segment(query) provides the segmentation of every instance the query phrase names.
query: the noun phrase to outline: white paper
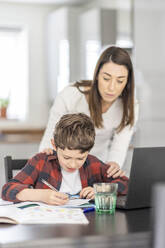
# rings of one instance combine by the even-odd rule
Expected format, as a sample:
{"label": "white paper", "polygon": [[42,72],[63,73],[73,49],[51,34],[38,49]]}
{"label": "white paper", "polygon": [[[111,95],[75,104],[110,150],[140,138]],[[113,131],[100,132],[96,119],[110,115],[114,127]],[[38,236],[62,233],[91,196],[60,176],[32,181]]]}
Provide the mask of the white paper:
{"label": "white paper", "polygon": [[4,200],[0,198],[0,206],[9,205],[13,204],[13,202],[9,201],[4,201]]}
{"label": "white paper", "polygon": [[66,208],[65,207],[67,208],[70,207],[82,207],[80,206],[89,202],[89,199],[70,199],[66,204],[61,206],[62,207]]}

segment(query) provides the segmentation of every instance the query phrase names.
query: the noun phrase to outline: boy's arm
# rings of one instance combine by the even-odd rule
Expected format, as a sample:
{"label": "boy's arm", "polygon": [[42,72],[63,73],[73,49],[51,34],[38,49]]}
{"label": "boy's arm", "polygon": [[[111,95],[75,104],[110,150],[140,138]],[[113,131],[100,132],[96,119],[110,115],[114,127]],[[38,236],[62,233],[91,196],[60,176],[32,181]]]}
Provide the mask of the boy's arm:
{"label": "boy's arm", "polygon": [[39,157],[41,156],[37,155],[31,159],[30,158],[25,166],[16,176],[3,186],[2,191],[2,199],[5,200],[9,201],[18,202],[21,200],[17,199],[16,195],[24,189],[33,188],[34,185],[38,177],[39,172],[40,168],[44,164],[44,160]]}
{"label": "boy's arm", "polygon": [[68,195],[67,195],[63,193],[54,191],[50,189],[43,189],[43,183],[41,183],[41,189],[34,189],[34,185],[35,185],[38,179],[39,173],[42,172],[42,169],[45,163],[45,154],[38,154],[28,161],[24,168],[12,179],[6,184],[3,186],[2,191],[2,199],[4,200],[11,201],[15,203],[22,201],[40,201],[48,204],[57,205],[65,205],[68,200]]}
{"label": "boy's arm", "polygon": [[57,192],[50,189],[23,189],[23,190],[19,192],[16,196],[18,200],[23,201],[32,201],[43,202],[47,204],[54,205],[64,205],[69,200],[68,195],[61,192]]}

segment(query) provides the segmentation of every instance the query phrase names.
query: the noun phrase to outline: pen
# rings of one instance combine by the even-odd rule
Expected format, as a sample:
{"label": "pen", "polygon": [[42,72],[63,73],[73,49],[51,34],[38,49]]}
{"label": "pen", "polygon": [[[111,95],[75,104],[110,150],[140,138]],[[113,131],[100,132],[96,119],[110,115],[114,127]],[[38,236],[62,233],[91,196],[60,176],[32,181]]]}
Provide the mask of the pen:
{"label": "pen", "polygon": [[23,206],[17,207],[21,209],[22,209],[30,207],[38,206],[40,205],[35,203],[33,204],[28,204]]}
{"label": "pen", "polygon": [[[51,189],[56,191],[57,192],[59,191],[45,180],[43,179],[40,180]],[[68,193],[64,193],[68,195],[69,199],[79,199],[80,197],[78,194],[72,195]]]}
{"label": "pen", "polygon": [[84,214],[85,213],[95,211],[95,207],[91,207],[83,209]]}
{"label": "pen", "polygon": [[43,179],[40,180],[51,189],[57,191],[57,192],[59,191],[45,180]]}
{"label": "pen", "polygon": [[80,199],[80,195],[78,194],[74,194],[74,195],[67,193],[65,194],[68,194],[70,200],[71,199]]}

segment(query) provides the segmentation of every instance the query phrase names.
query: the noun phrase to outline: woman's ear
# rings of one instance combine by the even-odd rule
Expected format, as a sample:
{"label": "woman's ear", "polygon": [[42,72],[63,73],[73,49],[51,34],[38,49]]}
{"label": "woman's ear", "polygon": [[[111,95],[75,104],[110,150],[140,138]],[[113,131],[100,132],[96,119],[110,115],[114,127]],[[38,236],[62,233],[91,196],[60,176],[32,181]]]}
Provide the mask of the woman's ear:
{"label": "woman's ear", "polygon": [[56,152],[56,145],[55,147],[54,139],[51,139],[51,143],[53,147],[53,148]]}

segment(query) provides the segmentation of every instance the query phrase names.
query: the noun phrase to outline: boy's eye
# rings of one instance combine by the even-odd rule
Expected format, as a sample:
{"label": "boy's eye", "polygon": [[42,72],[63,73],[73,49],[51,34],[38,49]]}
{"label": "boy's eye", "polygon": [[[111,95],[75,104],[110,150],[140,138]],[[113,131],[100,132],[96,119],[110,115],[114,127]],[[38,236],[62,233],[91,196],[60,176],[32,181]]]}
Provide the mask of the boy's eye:
{"label": "boy's eye", "polygon": [[78,160],[82,161],[84,158],[78,158]]}
{"label": "boy's eye", "polygon": [[64,159],[68,160],[69,158],[68,157],[64,157]]}

